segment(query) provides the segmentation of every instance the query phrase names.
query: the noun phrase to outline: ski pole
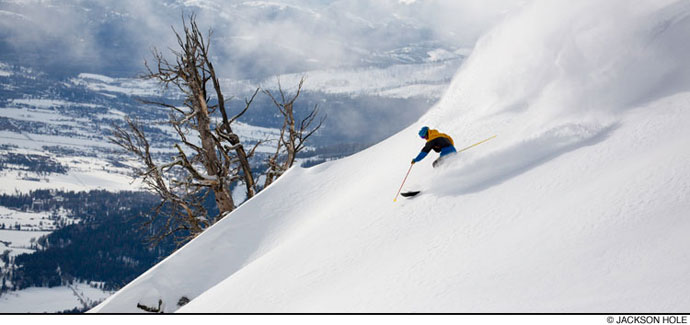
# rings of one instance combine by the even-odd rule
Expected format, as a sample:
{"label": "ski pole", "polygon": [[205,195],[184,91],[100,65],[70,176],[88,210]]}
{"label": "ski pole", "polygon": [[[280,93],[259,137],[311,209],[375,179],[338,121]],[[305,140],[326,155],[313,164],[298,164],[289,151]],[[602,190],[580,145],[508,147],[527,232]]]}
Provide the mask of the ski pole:
{"label": "ski pole", "polygon": [[412,168],[413,164],[411,164],[402,183],[400,187],[400,188],[396,194],[395,199],[394,197],[394,202],[398,201],[397,200],[397,198],[402,189],[403,186]]}
{"label": "ski pole", "polygon": [[496,137],[496,135],[495,135],[491,137],[490,137],[479,142],[464,148],[458,151],[458,153],[466,150],[476,146],[492,139]]}

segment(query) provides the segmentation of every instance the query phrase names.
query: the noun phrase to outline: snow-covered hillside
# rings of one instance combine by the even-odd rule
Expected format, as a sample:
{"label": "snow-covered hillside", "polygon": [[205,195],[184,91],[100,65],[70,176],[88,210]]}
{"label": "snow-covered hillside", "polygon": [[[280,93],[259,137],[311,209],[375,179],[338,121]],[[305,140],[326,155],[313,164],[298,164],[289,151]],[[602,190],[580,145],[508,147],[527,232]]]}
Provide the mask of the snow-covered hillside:
{"label": "snow-covered hillside", "polygon": [[[443,99],[415,124],[379,144],[356,155],[308,169],[295,168],[217,224],[96,307],[92,312],[143,312],[137,305],[160,309],[165,312],[529,312],[679,312],[690,304],[690,250],[690,163],[690,62],[687,58],[690,29],[690,5],[685,1],[559,1],[532,1],[484,35],[454,79]],[[424,124],[452,135],[459,148],[496,134],[498,138],[455,156],[453,164],[436,170],[429,167],[433,156],[414,166],[407,187],[424,191],[416,198],[392,200],[412,159],[423,144],[416,132]]]}

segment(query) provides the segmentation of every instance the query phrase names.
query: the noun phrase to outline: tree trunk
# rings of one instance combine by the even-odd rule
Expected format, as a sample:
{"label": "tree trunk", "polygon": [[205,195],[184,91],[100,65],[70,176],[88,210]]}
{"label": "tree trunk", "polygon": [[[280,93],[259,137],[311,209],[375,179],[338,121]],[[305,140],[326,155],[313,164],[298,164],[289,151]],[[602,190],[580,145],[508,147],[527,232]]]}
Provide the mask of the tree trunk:
{"label": "tree trunk", "polygon": [[211,188],[214,192],[216,204],[219,211],[219,216],[223,216],[224,212],[232,211],[235,207],[232,197],[224,183],[223,177],[223,173],[219,172],[217,164],[218,158],[216,152],[216,143],[213,138],[213,135],[210,128],[210,119],[208,113],[208,106],[200,93],[197,98],[199,101],[199,109],[197,113],[198,127],[202,145],[207,159],[202,160],[208,175],[215,178],[216,183]]}

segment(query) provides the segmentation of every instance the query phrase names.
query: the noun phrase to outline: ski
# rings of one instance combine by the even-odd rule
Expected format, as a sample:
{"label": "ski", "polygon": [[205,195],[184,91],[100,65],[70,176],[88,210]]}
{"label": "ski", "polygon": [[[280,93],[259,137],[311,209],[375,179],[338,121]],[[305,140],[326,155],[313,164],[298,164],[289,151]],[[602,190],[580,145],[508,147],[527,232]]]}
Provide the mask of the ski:
{"label": "ski", "polygon": [[401,196],[406,197],[413,197],[420,193],[422,191],[407,191],[409,192],[400,193]]}

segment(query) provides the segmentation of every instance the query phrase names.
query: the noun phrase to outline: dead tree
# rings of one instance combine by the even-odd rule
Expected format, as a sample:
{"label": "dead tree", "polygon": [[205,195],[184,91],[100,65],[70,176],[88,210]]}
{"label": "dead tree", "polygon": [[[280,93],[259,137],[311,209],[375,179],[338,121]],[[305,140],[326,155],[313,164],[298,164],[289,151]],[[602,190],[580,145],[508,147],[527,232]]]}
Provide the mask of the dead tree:
{"label": "dead tree", "polygon": [[[183,20],[183,35],[173,29],[178,41],[178,49],[171,49],[173,60],[169,60],[157,49],[153,49],[154,67],[146,63],[147,73],[144,78],[158,80],[165,88],[174,87],[185,95],[182,107],[167,103],[143,100],[147,104],[152,104],[169,109],[169,123],[175,131],[179,140],[174,146],[176,153],[170,162],[158,163],[152,156],[150,144],[140,124],[128,118],[125,128],[115,127],[111,141],[142,161],[144,166],[136,172],[148,189],[158,194],[163,199],[158,211],[165,206],[173,211],[166,211],[163,221],[150,221],[161,229],[153,237],[155,242],[173,234],[183,242],[195,236],[209,226],[219,220],[236,207],[231,194],[231,185],[239,181],[245,184],[247,198],[251,198],[256,191],[249,160],[260,143],[246,151],[238,135],[233,132],[231,125],[247,111],[259,90],[258,88],[237,114],[230,116],[221,87],[209,54],[211,31],[205,36],[200,31],[195,20],[195,16],[191,15],[189,21]],[[202,204],[206,195],[214,195],[219,214],[211,218]]]}
{"label": "dead tree", "polygon": [[290,98],[287,97],[281,85],[280,80],[278,80],[278,91],[280,95],[280,101],[277,100],[269,90],[263,90],[264,93],[269,96],[283,117],[283,124],[277,142],[275,153],[267,159],[268,168],[265,177],[264,189],[293,165],[298,153],[304,149],[306,140],[316,132],[322,125],[325,119],[325,116],[320,119],[316,125],[312,127],[319,113],[318,105],[314,105],[313,109],[301,120],[295,118],[295,108],[294,104],[301,92],[305,78],[301,77],[296,93]]}

